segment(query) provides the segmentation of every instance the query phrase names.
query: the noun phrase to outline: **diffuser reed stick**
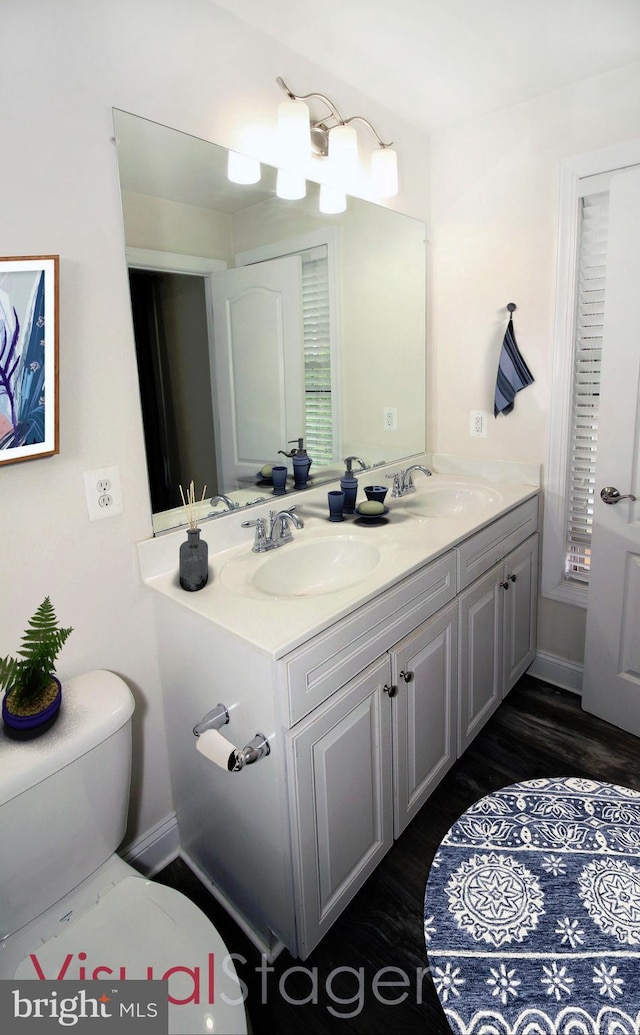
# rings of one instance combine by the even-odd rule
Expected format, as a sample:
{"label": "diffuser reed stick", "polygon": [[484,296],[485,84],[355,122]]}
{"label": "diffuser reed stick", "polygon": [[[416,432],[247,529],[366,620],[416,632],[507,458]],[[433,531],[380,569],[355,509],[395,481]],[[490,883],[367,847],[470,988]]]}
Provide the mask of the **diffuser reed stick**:
{"label": "diffuser reed stick", "polygon": [[[189,485],[186,497],[181,484],[179,488],[185,512],[186,519],[189,529],[196,529],[198,526],[198,504],[196,500],[194,483],[192,479]],[[207,486],[203,487],[200,503],[201,505],[204,501]]]}

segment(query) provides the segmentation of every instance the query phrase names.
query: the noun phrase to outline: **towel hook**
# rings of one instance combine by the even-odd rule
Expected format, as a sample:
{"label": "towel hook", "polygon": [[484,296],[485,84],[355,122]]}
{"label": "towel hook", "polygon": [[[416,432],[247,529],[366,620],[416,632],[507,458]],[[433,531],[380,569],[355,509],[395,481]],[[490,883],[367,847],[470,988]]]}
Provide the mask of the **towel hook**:
{"label": "towel hook", "polygon": [[511,314],[516,310],[517,306],[514,302],[509,302],[506,307],[507,309],[510,313]]}

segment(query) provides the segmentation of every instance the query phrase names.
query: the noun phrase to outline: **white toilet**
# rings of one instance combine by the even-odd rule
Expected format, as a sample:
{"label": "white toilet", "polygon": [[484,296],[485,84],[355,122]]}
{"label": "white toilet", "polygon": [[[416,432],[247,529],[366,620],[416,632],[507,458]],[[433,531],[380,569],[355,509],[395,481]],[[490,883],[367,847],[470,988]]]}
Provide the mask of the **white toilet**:
{"label": "white toilet", "polygon": [[183,1035],[247,1033],[247,1021],[240,983],[224,942],[210,921],[183,894],[145,879],[114,853],[124,837],[130,781],[132,695],[125,683],[110,671],[93,671],[63,685],[63,707],[56,725],[40,738],[22,743],[0,735],[0,979],[66,978],[75,980],[167,978],[169,991],[169,1032]]}

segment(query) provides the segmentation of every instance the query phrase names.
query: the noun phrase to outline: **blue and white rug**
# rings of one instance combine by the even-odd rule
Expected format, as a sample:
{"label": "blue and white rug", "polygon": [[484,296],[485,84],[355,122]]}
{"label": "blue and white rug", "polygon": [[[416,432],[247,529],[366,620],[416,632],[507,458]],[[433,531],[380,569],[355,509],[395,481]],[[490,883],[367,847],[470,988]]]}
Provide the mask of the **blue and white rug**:
{"label": "blue and white rug", "polygon": [[458,1035],[640,1035],[640,792],[617,786],[575,778],[533,780],[509,786],[478,800],[448,831],[434,858],[425,893],[424,933],[431,976],[451,1029]]}

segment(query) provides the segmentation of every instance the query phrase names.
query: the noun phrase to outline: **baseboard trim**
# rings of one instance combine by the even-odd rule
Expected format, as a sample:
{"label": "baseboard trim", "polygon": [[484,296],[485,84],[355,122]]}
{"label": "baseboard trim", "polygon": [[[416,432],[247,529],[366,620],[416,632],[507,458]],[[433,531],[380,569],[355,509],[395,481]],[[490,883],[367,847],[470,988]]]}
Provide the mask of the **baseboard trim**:
{"label": "baseboard trim", "polygon": [[179,833],[175,813],[172,813],[123,849],[120,853],[123,859],[148,877],[151,878],[170,862],[178,856],[180,849]]}
{"label": "baseboard trim", "polygon": [[250,924],[243,915],[237,910],[233,904],[215,885],[185,851],[181,850],[179,854],[182,859],[211,894],[232,918],[247,937],[265,958],[269,964],[273,963],[285,948],[284,943],[272,935],[271,941],[267,942]]}
{"label": "baseboard trim", "polygon": [[583,665],[544,651],[538,650],[532,663],[528,670],[528,674],[551,684],[578,694],[582,695]]}

